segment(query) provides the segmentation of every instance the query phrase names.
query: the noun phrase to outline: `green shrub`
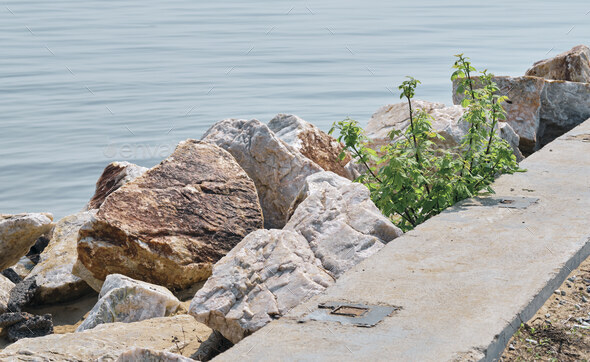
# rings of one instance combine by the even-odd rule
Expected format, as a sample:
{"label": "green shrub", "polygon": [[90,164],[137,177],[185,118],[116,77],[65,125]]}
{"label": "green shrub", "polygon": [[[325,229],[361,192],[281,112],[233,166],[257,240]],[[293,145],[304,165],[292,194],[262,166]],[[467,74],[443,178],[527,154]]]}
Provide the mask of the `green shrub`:
{"label": "green shrub", "polygon": [[351,153],[357,161],[366,167],[367,171],[356,180],[366,185],[371,192],[371,198],[384,215],[391,217],[402,230],[407,231],[459,201],[476,195],[483,190],[494,193],[490,185],[499,174],[521,171],[509,143],[497,136],[498,122],[507,119],[502,104],[508,97],[498,95],[499,89],[492,79],[493,75],[483,71],[476,83],[481,85],[478,89],[471,75],[476,72],[468,59],[458,54],[451,80],[459,82],[457,91],[465,96],[461,105],[466,108],[463,118],[470,126],[459,147],[446,150],[441,149],[435,145],[434,140],[443,138],[432,129],[431,116],[423,110],[413,110],[412,101],[419,81],[410,77],[399,86],[400,98],[407,100],[410,113],[410,124],[404,132],[394,130],[389,134],[391,141],[378,152],[370,147],[370,142],[357,122],[349,118],[335,123],[329,133],[339,130],[338,140],[345,145],[345,150]]}

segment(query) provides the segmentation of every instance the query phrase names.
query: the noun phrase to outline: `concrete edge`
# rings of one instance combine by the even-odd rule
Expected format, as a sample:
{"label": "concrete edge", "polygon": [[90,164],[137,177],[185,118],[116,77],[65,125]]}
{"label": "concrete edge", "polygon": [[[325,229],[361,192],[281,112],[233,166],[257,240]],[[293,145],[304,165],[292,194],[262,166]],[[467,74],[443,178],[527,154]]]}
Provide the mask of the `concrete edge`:
{"label": "concrete edge", "polygon": [[479,361],[492,362],[499,361],[499,360],[509,341],[517,330],[520,328],[521,323],[525,323],[533,317],[537,312],[566,279],[573,270],[577,269],[580,264],[590,256],[590,235],[581,238],[581,240],[587,239],[585,245],[573,255],[561,268],[555,275],[523,309],[516,316],[492,342],[485,350],[485,357]]}

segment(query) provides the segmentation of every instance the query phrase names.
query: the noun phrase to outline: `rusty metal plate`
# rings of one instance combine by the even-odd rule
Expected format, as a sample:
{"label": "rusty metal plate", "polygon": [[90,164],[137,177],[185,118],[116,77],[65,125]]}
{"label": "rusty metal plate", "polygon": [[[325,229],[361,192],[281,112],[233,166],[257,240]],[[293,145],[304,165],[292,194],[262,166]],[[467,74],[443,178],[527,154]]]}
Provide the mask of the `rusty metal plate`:
{"label": "rusty metal plate", "polygon": [[339,302],[332,302],[328,303],[319,304],[317,309],[311,312],[304,317],[301,322],[310,321],[308,320],[335,322],[363,327],[372,327],[388,316],[401,309],[401,307],[389,306],[354,304],[343,303]]}
{"label": "rusty metal plate", "polygon": [[525,209],[539,201],[539,198],[526,197],[518,196],[495,196],[491,197],[477,197],[465,200],[459,206],[475,206],[492,207],[494,206],[502,208]]}

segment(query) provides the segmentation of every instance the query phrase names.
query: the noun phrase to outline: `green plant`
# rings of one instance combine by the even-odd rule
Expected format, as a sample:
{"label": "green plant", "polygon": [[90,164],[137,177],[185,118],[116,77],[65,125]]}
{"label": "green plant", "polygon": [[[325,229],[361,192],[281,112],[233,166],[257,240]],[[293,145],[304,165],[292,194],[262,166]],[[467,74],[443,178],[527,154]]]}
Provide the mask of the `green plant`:
{"label": "green plant", "polygon": [[462,199],[474,196],[483,190],[494,193],[490,185],[498,174],[520,171],[511,147],[497,135],[498,122],[507,119],[502,104],[508,98],[498,95],[499,89],[493,81],[493,75],[483,71],[477,81],[471,76],[476,71],[467,58],[460,54],[453,66],[455,70],[450,79],[459,83],[457,90],[463,97],[462,105],[466,109],[462,120],[470,126],[459,147],[446,150],[439,149],[435,142],[443,138],[432,129],[432,116],[420,109],[413,109],[412,103],[419,81],[410,77],[399,86],[400,98],[407,102],[409,111],[409,126],[403,131],[395,130],[390,133],[390,142],[378,150],[373,149],[363,130],[356,121],[348,118],[334,124],[329,133],[339,130],[338,140],[346,146],[340,157],[344,157],[346,151],[350,152],[358,163],[363,164],[367,171],[356,180],[366,185],[371,192],[371,198],[384,214],[391,217],[404,231],[409,230]]}

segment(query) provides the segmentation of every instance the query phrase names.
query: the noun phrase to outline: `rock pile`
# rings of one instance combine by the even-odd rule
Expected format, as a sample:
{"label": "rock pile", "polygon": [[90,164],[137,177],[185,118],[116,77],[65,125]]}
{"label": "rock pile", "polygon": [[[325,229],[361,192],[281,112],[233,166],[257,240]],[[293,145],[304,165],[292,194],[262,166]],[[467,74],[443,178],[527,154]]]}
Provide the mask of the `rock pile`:
{"label": "rock pile", "polygon": [[[590,117],[590,48],[580,45],[551,59],[538,62],[521,77],[511,77],[501,76],[492,78],[499,86],[501,94],[508,96],[511,102],[504,104],[507,114],[506,121],[520,137],[520,148],[523,153],[528,155],[562,134],[573,128]],[[453,88],[453,103],[460,104],[462,96],[456,93],[456,81]]]}
{"label": "rock pile", "polygon": [[[0,352],[0,360],[52,360],[187,361],[193,358],[207,360],[274,320],[286,315],[298,304],[330,287],[344,274],[403,233],[373,205],[368,188],[353,181],[362,169],[344,152],[337,140],[295,115],[278,114],[266,125],[256,120],[226,119],[212,126],[199,141],[190,139],[181,143],[169,157],[150,170],[125,162],[110,163],[96,182],[96,192],[83,210],[53,223],[51,214],[0,215],[0,325],[2,335],[15,342]],[[500,89],[510,96],[507,122],[501,122],[496,132],[511,145],[517,158],[538,148],[555,135],[590,117],[590,49],[580,46],[554,58],[536,63],[524,77],[495,77]],[[417,100],[413,105],[432,114],[434,129],[446,139],[437,145],[442,148],[456,147],[469,129],[462,119],[464,108]],[[366,127],[374,146],[390,142],[389,132],[408,128],[409,116],[405,102],[379,108]],[[68,333],[55,329],[51,315],[29,313],[43,305],[71,301],[83,296],[95,305]]]}
{"label": "rock pile", "polygon": [[388,242],[401,235],[401,231],[382,215],[372,202],[367,188],[330,172],[320,172],[307,177],[304,186],[291,207],[295,212],[283,230],[263,230],[250,234],[227,255],[214,266],[213,274],[191,302],[190,312],[199,321],[220,332],[234,344],[271,321],[284,315],[304,300],[323,291],[347,270],[378,251]]}

